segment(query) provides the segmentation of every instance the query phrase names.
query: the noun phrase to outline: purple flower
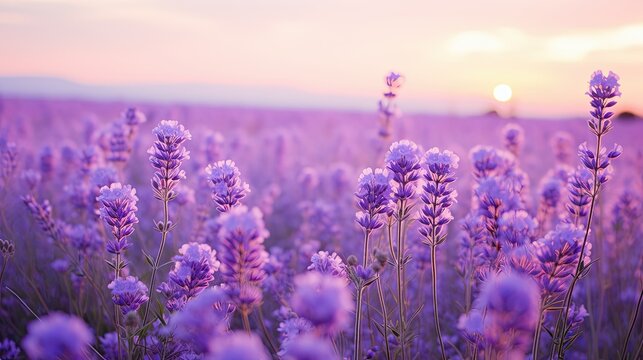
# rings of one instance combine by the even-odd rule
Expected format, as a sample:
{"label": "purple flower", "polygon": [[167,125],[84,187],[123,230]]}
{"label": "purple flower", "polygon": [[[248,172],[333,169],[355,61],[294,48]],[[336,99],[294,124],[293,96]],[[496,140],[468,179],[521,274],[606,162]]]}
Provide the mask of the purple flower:
{"label": "purple flower", "polygon": [[503,127],[502,132],[503,137],[505,146],[507,150],[511,152],[514,156],[518,156],[522,147],[524,140],[524,131],[522,127],[514,123],[510,123]]}
{"label": "purple flower", "polygon": [[179,311],[171,315],[166,331],[173,334],[175,338],[190,345],[195,351],[202,352],[207,351],[209,342],[213,338],[223,335],[228,328],[228,299],[225,293],[220,287],[209,288],[202,292],[195,298],[189,302]]}
{"label": "purple flower", "polygon": [[212,198],[217,205],[217,210],[221,212],[225,212],[236,206],[240,205],[240,200],[244,198],[250,191],[249,185],[240,179],[240,172],[233,161],[229,160],[219,161],[214,164],[209,164],[205,170],[212,192]]}
{"label": "purple flower", "polygon": [[113,123],[109,135],[109,151],[106,160],[110,162],[123,164],[128,161],[131,153],[131,147],[129,143],[128,135],[127,133],[129,130],[125,124],[119,121]]}
{"label": "purple flower", "polygon": [[450,210],[451,205],[455,202],[457,192],[451,188],[451,184],[456,180],[454,171],[458,168],[459,157],[450,151],[446,150],[441,152],[438,148],[431,148],[424,156],[424,164],[425,171],[424,176],[425,182],[421,199],[424,204],[420,212],[419,221],[422,225],[419,229],[420,234],[424,237],[427,243],[432,246],[442,243],[446,238],[444,227],[453,220]]}
{"label": "purple flower", "polygon": [[208,163],[212,163],[221,160],[223,150],[224,138],[222,134],[218,132],[211,132],[206,135],[204,140],[203,147],[204,147],[203,151],[205,154],[207,164]]}
{"label": "purple flower", "polygon": [[102,205],[99,211],[100,216],[110,228],[114,238],[107,242],[107,252],[115,254],[119,254],[131,245],[128,241],[128,237],[134,232],[134,224],[139,222],[136,216],[138,198],[136,195],[136,190],[129,185],[123,185],[120,183],[112,183],[109,187],[103,186],[100,190],[100,195],[96,198]]}
{"label": "purple flower", "polygon": [[347,279],[346,267],[341,258],[334,252],[330,254],[326,251],[320,251],[311,256],[311,265],[306,269],[315,271],[320,273],[325,274],[331,275],[343,279]]}
{"label": "purple flower", "polygon": [[22,196],[23,201],[32,215],[38,222],[42,230],[49,236],[49,240],[60,245],[66,244],[68,240],[64,236],[64,234],[60,225],[53,217],[51,204],[47,199],[40,203],[31,195]]}
{"label": "purple flower", "polygon": [[8,179],[12,176],[15,171],[17,167],[17,159],[18,155],[16,143],[7,143],[3,145],[0,143],[0,178],[5,185],[6,186]]}
{"label": "purple flower", "polygon": [[148,289],[145,285],[135,277],[131,276],[128,276],[124,278],[118,278],[111,282],[107,287],[111,290],[113,302],[120,307],[123,314],[124,315],[130,312],[138,310],[142,304],[149,300],[147,295]]}
{"label": "purple flower", "polygon": [[312,324],[307,320],[303,318],[299,317],[292,317],[287,319],[280,323],[277,330],[280,335],[281,345],[280,355],[283,356],[286,351],[288,351],[289,346],[294,339],[304,334],[309,333],[312,329]]}
{"label": "purple flower", "polygon": [[538,288],[534,282],[527,277],[509,272],[489,278],[483,285],[474,307],[483,314],[481,320],[478,316],[476,322],[469,321],[469,327],[475,329],[481,333],[484,342],[501,357],[516,358],[523,357],[531,344],[531,337],[538,321],[540,301]]}
{"label": "purple flower", "polygon": [[534,219],[524,210],[513,210],[503,214],[498,221],[498,237],[502,245],[503,250],[508,251],[509,249],[525,245],[531,243],[533,237],[534,237],[538,222]]}
{"label": "purple flower", "polygon": [[179,255],[174,257],[174,268],[170,272],[169,276],[171,281],[178,286],[181,291],[181,295],[186,296],[186,301],[196,296],[206,288],[214,279],[214,273],[219,270],[220,263],[216,258],[216,251],[211,249],[208,244],[189,243],[182,246],[179,250]]}
{"label": "purple flower", "polygon": [[402,140],[392,144],[386,155],[385,160],[388,169],[392,174],[392,180],[391,180],[393,196],[396,201],[402,201],[410,199],[414,197],[416,191],[417,183],[420,177],[420,173],[421,165],[420,166],[421,154],[419,148],[414,142],[407,140]]}
{"label": "purple flower", "polygon": [[368,168],[363,171],[358,180],[358,188],[355,194],[357,198],[357,204],[362,211],[356,213],[356,220],[361,227],[368,232],[380,228],[383,224],[381,217],[389,211],[390,193],[391,192],[389,184],[390,177],[387,170],[376,168],[375,170]]}
{"label": "purple flower", "polygon": [[79,318],[61,313],[52,313],[38,320],[32,321],[28,326],[28,333],[22,342],[22,346],[30,359],[37,360],[80,359],[84,359],[91,358],[89,346],[94,342],[94,337],[90,328]]}
{"label": "purple flower", "polygon": [[[221,273],[224,280],[232,289],[239,298],[237,300],[249,300],[256,299],[256,291],[261,291],[259,288],[266,276],[263,266],[268,262],[268,255],[264,247],[264,240],[270,235],[265,227],[260,209],[254,208],[249,210],[244,206],[237,206],[222,214],[217,221],[219,228],[218,236],[220,243],[219,253],[221,262]],[[252,307],[257,303],[249,303],[248,307]]]}
{"label": "purple flower", "polygon": [[[7,259],[13,256],[15,252],[15,246],[11,241],[3,239],[0,238],[0,253],[4,259]],[[341,264],[341,258],[339,261],[340,261]],[[333,255],[335,255],[334,252]]]}
{"label": "purple flower", "polygon": [[110,359],[127,358],[127,349],[125,344],[121,344],[120,349],[120,356],[119,351],[118,337],[116,332],[110,332],[104,334],[99,340],[104,355],[106,359]]}
{"label": "purple flower", "polygon": [[557,131],[550,140],[550,144],[552,148],[556,158],[560,163],[568,163],[573,153],[574,144],[574,140],[572,136],[568,133],[563,131]]}
{"label": "purple flower", "polygon": [[44,146],[40,154],[40,171],[42,175],[43,181],[48,181],[52,179],[55,168],[55,162],[53,150],[48,146]]}
{"label": "purple flower", "polygon": [[210,342],[208,354],[206,360],[240,360],[244,359],[251,360],[269,360],[270,357],[261,340],[257,335],[239,331],[217,337]]}
{"label": "purple flower", "polygon": [[334,334],[344,329],[351,320],[351,313],[354,309],[354,302],[345,281],[339,278],[315,272],[310,272],[296,276],[294,280],[295,288],[294,293],[291,299],[291,305],[294,311],[300,316],[308,320],[316,327],[328,334]]}
{"label": "purple flower", "polygon": [[174,199],[177,195],[174,190],[180,180],[185,178],[185,172],[180,168],[184,160],[189,159],[189,152],[183,147],[183,143],[192,138],[190,132],[176,121],[172,120],[163,120],[152,130],[157,139],[152,147],[148,149],[149,160],[155,172],[151,181],[155,197],[160,200],[169,201]]}
{"label": "purple flower", "polygon": [[[542,292],[546,299],[548,296],[555,297],[567,290],[567,288],[576,269],[584,235],[583,229],[570,224],[559,224],[555,230],[550,232],[542,239],[534,243],[534,252],[541,268],[540,273],[537,278],[539,282]],[[591,250],[591,244],[588,243],[585,249],[587,257]]]}
{"label": "purple flower", "polygon": [[289,341],[289,344],[282,358],[284,360],[324,360],[339,359],[333,348],[333,347],[329,340],[312,334],[305,334],[296,337]]}
{"label": "purple flower", "polygon": [[147,121],[145,114],[134,107],[130,107],[125,110],[122,115],[122,119],[123,119],[125,124],[131,128],[135,128],[135,127],[139,126]]}
{"label": "purple flower", "polygon": [[7,360],[16,360],[20,359],[20,355],[21,351],[19,347],[16,344],[16,343],[9,339],[5,339],[0,342],[0,359]]}

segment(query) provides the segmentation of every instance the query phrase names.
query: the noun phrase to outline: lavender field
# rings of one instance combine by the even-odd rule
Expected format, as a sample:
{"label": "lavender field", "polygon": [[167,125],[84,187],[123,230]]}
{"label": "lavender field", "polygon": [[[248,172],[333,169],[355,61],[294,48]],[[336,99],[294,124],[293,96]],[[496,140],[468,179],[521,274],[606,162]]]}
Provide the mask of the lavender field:
{"label": "lavender field", "polygon": [[4,97],[0,103],[0,250],[0,359],[291,359],[641,359],[643,350],[642,268],[643,120],[620,116],[620,80],[615,74],[598,72],[589,75],[586,89],[587,117],[556,119],[508,118],[498,116],[400,115],[396,104],[403,78],[393,72],[386,76],[378,112],[273,109]]}

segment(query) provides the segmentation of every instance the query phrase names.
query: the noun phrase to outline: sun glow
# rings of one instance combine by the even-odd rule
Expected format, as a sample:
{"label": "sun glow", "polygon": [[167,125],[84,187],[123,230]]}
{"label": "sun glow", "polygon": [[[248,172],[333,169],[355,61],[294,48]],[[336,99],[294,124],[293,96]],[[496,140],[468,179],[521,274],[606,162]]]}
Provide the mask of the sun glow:
{"label": "sun glow", "polygon": [[506,84],[500,84],[495,87],[493,91],[493,95],[496,100],[500,102],[508,102],[512,97],[512,90],[510,86]]}

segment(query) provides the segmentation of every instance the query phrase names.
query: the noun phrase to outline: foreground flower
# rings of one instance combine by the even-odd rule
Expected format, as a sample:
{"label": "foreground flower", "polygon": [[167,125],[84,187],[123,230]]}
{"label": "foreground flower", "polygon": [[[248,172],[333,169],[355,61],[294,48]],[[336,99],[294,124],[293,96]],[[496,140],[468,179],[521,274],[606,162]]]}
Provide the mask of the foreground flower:
{"label": "foreground flower", "polygon": [[38,320],[32,321],[28,326],[28,333],[22,342],[22,346],[30,359],[37,360],[80,359],[86,359],[91,358],[90,347],[94,340],[94,337],[90,328],[79,318],[61,313],[53,313]]}
{"label": "foreground flower", "polygon": [[120,307],[123,314],[124,315],[130,312],[138,310],[142,304],[149,300],[147,293],[148,289],[144,284],[135,277],[131,276],[128,276],[124,278],[118,278],[111,282],[107,287],[111,290],[113,302]]}
{"label": "foreground flower", "polygon": [[192,301],[188,302],[182,310],[171,315],[167,330],[168,333],[172,333],[175,338],[191,346],[195,351],[202,352],[207,351],[209,342],[215,337],[223,335],[228,328],[228,299],[226,293],[220,288],[214,287],[205,290],[196,297]]}
{"label": "foreground flower", "polygon": [[295,285],[295,291],[291,300],[291,305],[294,311],[300,316],[308,320],[316,327],[328,334],[335,334],[342,330],[350,323],[351,313],[354,309],[354,304],[350,291],[346,286],[346,282],[340,278],[315,272],[310,272],[296,276],[294,281]]}
{"label": "foreground flower", "polygon": [[460,319],[459,327],[467,332],[468,336],[475,339],[477,334],[486,352],[502,358],[513,359],[524,358],[531,343],[531,337],[538,322],[539,310],[539,299],[538,288],[534,282],[527,277],[509,272],[489,278],[484,284],[475,304],[475,309]]}
{"label": "foreground flower", "polygon": [[253,333],[247,333],[238,331],[220,337],[216,337],[210,344],[210,349],[206,360],[269,360],[270,357],[259,337]]}

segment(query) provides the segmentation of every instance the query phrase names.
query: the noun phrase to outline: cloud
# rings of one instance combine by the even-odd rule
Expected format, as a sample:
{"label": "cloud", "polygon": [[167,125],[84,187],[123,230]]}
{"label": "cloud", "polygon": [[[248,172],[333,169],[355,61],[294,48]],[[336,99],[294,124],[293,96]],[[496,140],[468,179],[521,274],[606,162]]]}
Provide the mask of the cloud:
{"label": "cloud", "polygon": [[544,51],[545,58],[556,61],[571,62],[575,62],[583,60],[593,53],[605,51],[620,51],[627,50],[639,47],[643,47],[643,24],[637,24],[611,29],[607,29],[595,32],[556,36],[546,40]]}

